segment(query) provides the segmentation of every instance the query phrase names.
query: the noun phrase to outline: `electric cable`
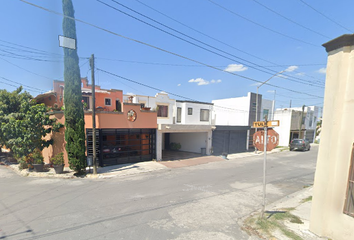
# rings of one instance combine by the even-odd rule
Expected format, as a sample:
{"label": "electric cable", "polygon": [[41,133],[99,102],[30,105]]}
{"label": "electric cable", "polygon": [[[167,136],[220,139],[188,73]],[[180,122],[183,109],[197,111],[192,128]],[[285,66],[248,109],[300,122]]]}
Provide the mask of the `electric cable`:
{"label": "electric cable", "polygon": [[[255,82],[262,83],[264,82],[255,79],[231,72],[227,71],[199,61],[189,58],[173,52],[164,49],[144,42],[139,40],[128,37],[106,29],[79,19],[68,16],[65,15],[43,7],[29,2],[24,0],[19,0],[25,3],[35,7],[60,16],[85,24],[103,31],[108,33],[125,39],[131,41],[147,46],[166,53],[170,54],[189,61],[203,65],[207,66],[210,68],[223,72],[245,79]],[[265,83],[265,85],[266,85],[286,90],[291,92],[295,92],[301,94],[320,98],[324,98],[322,97],[311,94],[303,92],[299,92],[294,90],[283,87],[277,86],[269,83]]]}
{"label": "electric cable", "polygon": [[[123,11],[103,2],[100,0],[95,0],[104,5],[122,13],[136,20],[148,25],[165,33],[175,37],[181,40],[207,51],[232,61],[236,61],[236,60],[206,48],[190,41],[180,37],[172,33],[166,31],[149,23],[131,15]],[[167,28],[180,34],[193,40],[197,42],[205,45],[211,48],[241,60],[256,65],[254,66],[261,67],[257,64],[242,58],[236,56],[230,53],[210,45],[197,39],[192,37],[172,28],[153,19],[134,10],[114,0],[110,0],[117,4],[128,9],[133,12]],[[323,88],[323,86],[318,86],[314,84],[323,84],[321,83],[309,83],[308,81],[295,77],[284,74],[283,75],[289,78],[285,78],[285,79],[303,84],[309,85],[311,86]],[[265,69],[272,72],[271,73],[253,66],[247,65],[243,63],[246,66],[254,69],[268,74],[272,74],[277,73],[273,70],[264,68]]]}
{"label": "electric cable", "polygon": [[[302,65],[292,64],[284,66],[285,65],[280,65],[260,57],[240,49],[233,46],[220,40],[213,37],[185,24],[158,10],[146,4],[139,0],[135,0],[135,1],[152,10],[169,19],[187,28],[204,36],[217,42],[229,47],[233,49],[241,52],[245,54],[260,60],[274,65],[280,67],[285,67],[293,65],[299,66],[303,66]],[[321,80],[313,76],[306,74],[304,74],[308,77],[319,80],[321,81]],[[296,69],[294,72],[298,72]],[[263,66],[266,67],[271,67],[269,66]],[[326,64],[321,64],[324,65]]]}

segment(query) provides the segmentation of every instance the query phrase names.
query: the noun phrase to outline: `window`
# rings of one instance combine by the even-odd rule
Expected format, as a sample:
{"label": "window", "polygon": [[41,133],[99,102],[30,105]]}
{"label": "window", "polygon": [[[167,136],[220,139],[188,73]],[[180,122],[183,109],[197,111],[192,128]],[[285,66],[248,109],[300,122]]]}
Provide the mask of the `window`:
{"label": "window", "polygon": [[181,107],[177,107],[177,123],[181,123],[181,112],[182,108]]}
{"label": "window", "polygon": [[105,98],[105,106],[111,106],[111,99],[109,98]]}
{"label": "window", "polygon": [[264,120],[266,116],[269,121],[269,109],[263,109],[263,116]]}
{"label": "window", "polygon": [[256,102],[253,102],[252,105],[252,111],[254,111],[255,113],[257,105]]}
{"label": "window", "polygon": [[122,112],[122,106],[120,100],[118,100],[120,99],[116,100],[116,111],[121,112]]}
{"label": "window", "polygon": [[158,110],[157,113],[157,117],[168,117],[168,106],[164,105],[157,105]]}
{"label": "window", "polygon": [[193,111],[193,108],[188,108],[188,115],[192,115]]}
{"label": "window", "polygon": [[144,108],[145,107],[145,103],[140,103],[140,108]]}
{"label": "window", "polygon": [[85,102],[84,107],[86,109],[90,109],[89,98],[90,97],[84,96],[82,98],[84,104]]}
{"label": "window", "polygon": [[349,174],[348,181],[346,197],[344,208],[343,212],[348,215],[354,217],[354,144],[353,144],[351,156],[351,162],[349,170]]}
{"label": "window", "polygon": [[200,121],[209,121],[209,110],[207,109],[201,109],[200,112]]}

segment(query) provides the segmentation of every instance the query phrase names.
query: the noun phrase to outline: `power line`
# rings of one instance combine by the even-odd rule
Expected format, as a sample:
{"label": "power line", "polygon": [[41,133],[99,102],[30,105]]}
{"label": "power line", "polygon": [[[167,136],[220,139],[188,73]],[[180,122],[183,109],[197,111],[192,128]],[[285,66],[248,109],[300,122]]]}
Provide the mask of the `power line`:
{"label": "power line", "polygon": [[38,74],[26,69],[15,64],[10,62],[10,61],[7,60],[0,57],[1,60],[5,61],[10,64],[19,68],[33,74],[41,77],[46,78],[51,80],[51,78]]}
{"label": "power line", "polygon": [[352,33],[353,33],[353,31],[340,24],[331,18],[327,16],[315,8],[310,5],[304,1],[302,0],[298,0],[301,2],[311,9],[324,17],[338,26]]}
{"label": "power line", "polygon": [[313,46],[317,47],[321,47],[319,45],[313,44],[300,39],[289,36],[278,31],[272,29],[256,22],[245,17],[223,6],[211,0],[206,0],[213,4],[226,11],[245,20],[254,24],[267,30],[277,34],[288,38],[300,42]]}
{"label": "power line", "polygon": [[[255,82],[259,83],[263,83],[263,82],[255,79],[238,74],[221,69],[205,63],[186,57],[181,55],[161,48],[144,42],[142,41],[131,38],[106,29],[79,19],[71,17],[65,15],[43,7],[26,1],[24,0],[19,0],[25,3],[30,5],[52,13],[75,21],[80,22],[98,29],[113,35],[144,45],[155,49],[164,52],[178,57],[192,62],[200,64],[219,71],[223,72],[249,80]],[[265,83],[265,85],[271,86],[277,88],[305,95],[321,98],[324,98],[322,97],[311,94],[297,91],[283,87],[277,86],[269,83]]]}
{"label": "power line", "polygon": [[[106,58],[100,57],[96,57],[96,59],[98,59],[110,61],[115,61],[122,62],[139,64],[156,65],[168,66],[187,67],[206,67],[204,66],[199,65],[183,64],[168,63],[152,62],[147,62],[128,60],[118,59]],[[279,67],[298,66],[324,66],[327,64],[318,64],[314,63],[312,64],[296,64],[278,65],[270,65],[260,66],[263,67]],[[219,66],[214,66],[217,67],[225,67],[223,66],[217,65]]]}
{"label": "power line", "polygon": [[[8,78],[2,77],[0,75],[0,79],[1,78],[9,82],[17,84],[21,86],[25,86],[29,91],[39,92],[40,93],[45,92],[44,90],[29,86],[15,81],[7,79]],[[1,83],[11,86],[18,88],[18,86],[13,85],[9,83],[3,82],[1,82]]]}
{"label": "power line", "polygon": [[301,27],[316,34],[326,38],[331,39],[331,38],[318,32],[303,25],[279,13],[265,5],[256,0],[251,0],[253,1],[259,5],[263,7],[277,15],[291,22],[296,25]]}
{"label": "power line", "polygon": [[[184,99],[199,103],[203,103],[203,102],[183,96],[167,91],[149,85],[133,80],[119,75],[99,68],[96,68],[96,70],[107,74],[124,80],[137,84],[141,86],[155,90],[159,92],[165,92],[171,95]],[[223,106],[215,105],[214,103],[214,107],[216,107],[223,108],[223,109],[236,111],[243,112],[249,112],[249,110],[247,110],[231,108]]]}
{"label": "power line", "polygon": [[[195,41],[205,45],[211,48],[241,60],[253,64],[258,67],[260,67],[258,64],[254,63],[242,58],[236,56],[220,49],[210,45],[197,39],[190,36],[172,28],[153,19],[130,8],[114,0],[110,0],[123,7],[128,9],[133,12],[148,19],[169,29],[189,38]],[[122,13],[134,19],[150,26],[163,32],[195,46],[212,53],[225,58],[232,61],[236,61],[236,60],[216,52],[194,43],[190,41],[175,35],[151,24],[144,21],[125,12],[110,5],[105,3],[100,0],[96,0],[104,5]],[[323,86],[317,86],[313,84],[319,84],[317,83],[309,83],[309,82],[302,79],[284,74],[283,75],[288,77],[290,77],[285,79],[303,84],[319,87],[323,88]],[[269,71],[271,71],[271,73],[261,69],[248,65],[244,65],[257,70],[266,73],[274,75],[275,71],[271,69],[263,68]],[[294,79],[298,79],[299,80],[294,80]]]}
{"label": "power line", "polygon": [[[139,0],[134,0],[137,2],[154,11],[171,20],[185,27],[202,35],[213,40],[231,48],[236,50],[253,57],[260,60],[273,64],[279,67],[288,67],[289,65],[283,66],[285,65],[280,65],[260,57],[252,54],[240,49],[233,46],[220,40],[213,37],[200,31],[185,24],[154,8]],[[306,74],[305,73],[306,76],[319,80],[319,79],[310,75]],[[304,65],[291,64],[290,65],[302,66]],[[295,70],[294,72],[299,72]],[[263,66],[266,67],[270,67],[268,66]],[[321,64],[324,65],[326,64]]]}

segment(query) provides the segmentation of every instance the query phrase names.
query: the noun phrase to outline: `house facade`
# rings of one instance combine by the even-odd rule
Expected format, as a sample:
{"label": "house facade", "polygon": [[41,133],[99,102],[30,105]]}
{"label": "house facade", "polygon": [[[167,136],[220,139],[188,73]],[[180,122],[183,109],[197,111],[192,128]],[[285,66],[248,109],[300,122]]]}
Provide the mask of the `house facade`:
{"label": "house facade", "polygon": [[279,136],[279,146],[288,146],[291,140],[295,138],[301,138],[308,139],[312,144],[315,140],[316,128],[316,124],[318,120],[319,108],[316,106],[306,106],[302,107],[296,108],[276,109],[274,116],[275,120],[279,120],[280,124],[279,126],[273,129],[278,132]]}
{"label": "house facade", "polygon": [[[92,143],[96,139],[96,154],[98,157],[99,166],[103,166],[144,161],[148,161],[156,158],[156,143],[157,113],[153,111],[147,111],[142,109],[140,104],[128,103],[123,103],[123,91],[114,89],[108,90],[101,89],[99,86],[95,86],[95,100],[96,112],[95,116],[96,128],[96,135],[94,139],[92,131],[92,86],[88,85],[86,78],[82,78],[82,95],[85,125],[87,156],[92,156],[93,152]],[[54,86],[53,90],[47,93],[39,95],[34,99],[39,103],[44,103],[48,106],[52,107],[54,111],[50,113],[64,124],[65,118],[62,109],[64,102],[64,96],[65,86],[63,81],[54,81]],[[60,152],[65,152],[64,128],[58,133],[53,133],[54,144],[42,151],[46,162],[49,162],[51,157]],[[67,167],[68,165],[67,154],[64,154]]]}
{"label": "house facade", "polygon": [[247,96],[232,98],[213,100],[215,115],[215,122],[216,128],[213,133],[213,150],[215,154],[221,154],[222,152],[233,153],[249,151],[254,149],[253,142],[253,136],[255,129],[251,127],[255,121],[257,116],[258,121],[263,121],[265,116],[272,120],[274,106],[273,101],[262,99],[262,95],[258,93],[258,104],[256,104],[257,98],[257,94],[249,92]]}
{"label": "house facade", "polygon": [[124,102],[131,102],[151,109],[157,111],[157,124],[158,126],[156,134],[156,159],[159,161],[164,160],[164,156],[167,151],[173,150],[174,146],[178,145],[180,151],[199,153],[207,155],[211,155],[211,148],[213,124],[213,104],[207,103],[188,101],[182,101],[169,98],[167,93],[162,92],[155,95],[156,96],[128,95],[124,95]]}
{"label": "house facade", "polygon": [[317,160],[312,203],[310,223],[310,230],[316,234],[322,236],[332,239],[341,240],[354,239],[354,133],[354,127],[353,123],[354,115],[354,96],[353,92],[354,86],[354,34],[346,34],[322,45],[326,48],[328,55],[322,124],[321,138]]}

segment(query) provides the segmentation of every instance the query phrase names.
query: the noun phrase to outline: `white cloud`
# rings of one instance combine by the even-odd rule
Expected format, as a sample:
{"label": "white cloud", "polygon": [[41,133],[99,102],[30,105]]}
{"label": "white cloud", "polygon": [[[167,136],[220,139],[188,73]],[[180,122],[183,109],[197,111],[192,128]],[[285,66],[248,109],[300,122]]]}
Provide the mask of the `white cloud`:
{"label": "white cloud", "polygon": [[191,79],[187,82],[192,83],[197,83],[197,85],[207,85],[216,83],[220,83],[223,82],[219,79],[220,80],[214,80],[208,81],[201,78],[197,78],[195,79]]}
{"label": "white cloud", "polygon": [[297,69],[298,69],[298,66],[290,66],[284,71],[288,72],[292,72]]}
{"label": "white cloud", "polygon": [[304,76],[306,74],[303,72],[299,72],[301,73],[296,73],[297,76]]}
{"label": "white cloud", "polygon": [[322,68],[317,71],[317,72],[322,74],[326,74],[326,68]]}
{"label": "white cloud", "polygon": [[180,84],[177,85],[178,87],[182,85]]}
{"label": "white cloud", "polygon": [[224,71],[233,72],[239,72],[247,70],[248,68],[241,64],[229,64],[224,70]]}

